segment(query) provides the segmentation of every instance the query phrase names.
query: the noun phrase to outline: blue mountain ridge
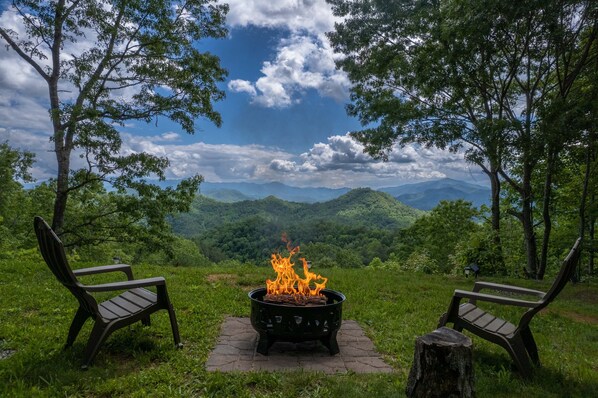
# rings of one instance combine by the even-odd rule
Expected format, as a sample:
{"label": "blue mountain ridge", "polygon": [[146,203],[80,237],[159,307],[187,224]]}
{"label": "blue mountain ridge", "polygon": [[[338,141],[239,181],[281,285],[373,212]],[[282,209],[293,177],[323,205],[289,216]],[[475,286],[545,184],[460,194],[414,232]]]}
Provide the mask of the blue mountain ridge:
{"label": "blue mountain ridge", "polygon": [[[228,202],[262,199],[271,196],[291,202],[310,203],[324,202],[335,199],[350,191],[350,188],[303,188],[290,186],[277,182],[261,184],[253,183],[219,183],[203,182],[200,187],[200,193],[213,199]],[[391,195],[404,204],[422,210],[429,210],[433,208],[442,200],[456,200],[461,199],[472,202],[475,207],[490,203],[490,189],[483,186],[447,178],[443,179],[376,189]]]}

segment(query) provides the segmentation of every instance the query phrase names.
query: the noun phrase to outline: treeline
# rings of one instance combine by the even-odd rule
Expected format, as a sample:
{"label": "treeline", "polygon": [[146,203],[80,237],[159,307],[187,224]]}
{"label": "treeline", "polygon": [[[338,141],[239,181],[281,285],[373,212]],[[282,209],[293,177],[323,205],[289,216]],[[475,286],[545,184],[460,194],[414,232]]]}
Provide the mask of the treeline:
{"label": "treeline", "polygon": [[[405,228],[384,227],[386,218],[372,199],[379,198],[384,201],[388,198],[370,190],[356,190],[339,199],[346,207],[331,203],[325,206],[343,212],[353,207],[362,208],[364,202],[371,204],[371,212],[378,217],[370,216],[368,224],[360,223],[358,217],[351,223],[344,223],[334,217],[318,218],[315,209],[306,220],[290,215],[281,218],[278,210],[288,206],[296,210],[302,205],[271,198],[260,201],[250,201],[224,204],[204,198],[196,199],[190,213],[182,214],[174,218],[175,231],[195,231],[191,238],[210,261],[217,262],[233,260],[238,262],[267,265],[272,252],[285,250],[285,246],[279,237],[285,232],[295,245],[301,246],[301,255],[318,267],[361,267],[384,268],[427,273],[462,273],[465,266],[478,265],[483,275],[524,275],[525,249],[521,226],[511,217],[505,214],[501,236],[503,255],[496,253],[490,213],[487,208],[478,209],[463,200],[443,201],[429,213],[423,213]],[[575,236],[574,226],[577,215],[565,211],[555,235],[560,237],[549,254],[548,274],[555,273]],[[278,204],[269,211],[263,204],[274,201]],[[510,197],[505,197],[503,206],[507,207]]]}
{"label": "treeline", "polygon": [[[349,114],[358,117],[369,128],[351,133],[374,156],[385,157],[394,146],[411,144],[460,151],[470,163],[487,175],[491,190],[491,224],[494,232],[493,243],[498,261],[508,256],[501,240],[514,218],[519,224],[525,244],[525,268],[529,277],[542,279],[554,252],[577,236],[586,237],[583,248],[593,253],[596,198],[596,160],[598,156],[598,17],[595,0],[550,1],[520,0],[515,3],[501,0],[448,0],[440,2],[371,2],[363,0],[329,0],[336,16],[342,20],[328,36],[333,49],[340,55],[337,66],[346,72],[351,82],[351,102],[347,107]],[[568,227],[572,222],[578,226],[573,232]]]}
{"label": "treeline", "polygon": [[[131,263],[144,262],[178,265],[205,265],[209,263],[192,241],[175,235],[166,219],[166,215],[181,211],[187,211],[197,189],[192,186],[181,186],[176,189],[161,189],[146,184],[138,191],[107,190],[100,180],[93,182],[87,181],[84,186],[71,192],[60,237],[72,259],[109,263],[115,258]],[[0,258],[16,258],[35,255],[38,246],[33,229],[33,216],[40,215],[51,223],[56,192],[55,180],[40,183],[29,189],[24,188],[23,183],[33,182],[30,170],[34,163],[33,154],[12,148],[6,143],[0,143]],[[85,178],[89,180],[90,176],[80,176],[75,173],[72,177],[75,185],[78,178]]]}
{"label": "treeline", "polygon": [[[109,263],[116,257],[127,263],[143,262],[168,265],[199,266],[225,262],[244,263],[267,266],[272,252],[286,250],[280,236],[285,232],[295,245],[301,246],[301,254],[317,267],[355,267],[384,268],[427,273],[461,273],[466,265],[478,265],[483,275],[524,275],[526,250],[521,223],[506,210],[515,205],[518,198],[507,191],[501,198],[501,253],[497,253],[491,213],[487,208],[478,209],[463,200],[444,201],[427,213],[408,208],[387,194],[367,189],[354,190],[332,201],[315,204],[291,203],[270,197],[260,201],[221,203],[202,197],[190,197],[142,196],[110,191],[98,183],[76,192],[69,201],[62,238],[71,257],[79,260]],[[32,155],[0,144],[0,153],[0,258],[13,258],[35,255],[37,246],[31,223],[35,214],[51,219],[55,190],[52,181],[39,184],[31,189],[24,189],[23,182],[32,180],[29,172],[34,160]],[[582,164],[572,162],[558,172],[566,178],[556,180],[557,194],[553,203],[555,217],[547,259],[547,274],[554,274],[578,233],[579,210],[577,193],[586,180]],[[586,273],[592,273],[594,239],[587,239],[581,269]],[[594,227],[597,211],[593,201],[584,213]],[[598,192],[598,183],[587,184],[588,196],[593,198]],[[183,207],[187,199],[188,211]]]}

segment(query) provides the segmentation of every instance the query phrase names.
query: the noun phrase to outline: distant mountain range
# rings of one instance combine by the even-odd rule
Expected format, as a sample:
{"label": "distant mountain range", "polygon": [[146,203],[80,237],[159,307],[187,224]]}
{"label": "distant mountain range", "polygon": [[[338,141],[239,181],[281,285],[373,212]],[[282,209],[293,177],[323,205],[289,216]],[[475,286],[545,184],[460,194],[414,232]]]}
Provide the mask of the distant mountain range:
{"label": "distant mountain range", "polygon": [[271,196],[261,199],[228,203],[220,202],[205,196],[199,196],[194,202],[190,212],[176,215],[171,221],[175,233],[187,236],[195,236],[228,224],[234,224],[246,219],[257,218],[287,228],[294,225],[323,221],[354,227],[362,227],[385,229],[403,228],[412,224],[423,213],[398,201],[389,194],[365,188],[352,190],[330,201],[314,203],[290,202]]}
{"label": "distant mountain range", "polygon": [[388,187],[379,189],[380,191],[388,193],[400,201],[415,208],[423,210],[429,210],[433,208],[442,200],[456,200],[461,199],[472,202],[474,206],[478,207],[484,204],[488,205],[490,202],[491,190],[486,187],[447,178],[445,179],[403,185],[395,187]]}
{"label": "distant mountain range", "polygon": [[[219,201],[229,203],[247,200],[253,200],[262,199],[271,196],[290,202],[309,203],[325,202],[338,198],[352,190],[348,188],[302,188],[289,186],[281,183],[268,183],[264,184],[248,183],[217,183],[203,182],[200,188],[200,194]],[[490,204],[490,189],[486,187],[446,178],[444,179],[384,188],[378,190],[387,193],[406,205],[422,210],[429,210],[433,208],[442,200],[453,200],[462,199],[472,202],[474,206],[478,207],[483,204]]]}
{"label": "distant mountain range", "polygon": [[284,200],[293,202],[308,203],[325,202],[337,198],[351,190],[348,188],[333,189],[320,187],[318,188],[302,188],[290,186],[276,182],[262,184],[252,183],[217,183],[203,182],[200,187],[200,193],[206,196],[220,201],[229,202],[262,199],[271,196]]}

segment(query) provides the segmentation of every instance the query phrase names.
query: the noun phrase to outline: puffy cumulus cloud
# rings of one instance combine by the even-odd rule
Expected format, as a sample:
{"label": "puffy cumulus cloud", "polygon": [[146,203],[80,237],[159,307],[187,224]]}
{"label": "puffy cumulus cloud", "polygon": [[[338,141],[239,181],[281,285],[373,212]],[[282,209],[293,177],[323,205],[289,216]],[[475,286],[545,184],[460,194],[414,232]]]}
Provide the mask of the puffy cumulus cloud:
{"label": "puffy cumulus cloud", "polygon": [[167,171],[167,178],[184,178],[199,174],[203,175],[206,180],[215,182],[248,180],[259,181],[268,181],[267,177],[270,173],[269,168],[270,163],[275,159],[282,162],[291,159],[293,155],[280,149],[255,145],[208,144],[203,142],[199,142],[188,144],[161,141],[161,136],[139,136],[126,133],[123,137],[123,154],[144,152],[158,156],[166,156],[170,162],[170,166]]}
{"label": "puffy cumulus cloud", "polygon": [[250,95],[253,102],[266,107],[287,107],[299,101],[302,93],[310,89],[317,90],[320,94],[334,99],[340,102],[347,99],[350,83],[345,73],[337,70],[334,65],[336,57],[325,37],[319,37],[303,32],[293,34],[288,38],[282,39],[277,49],[275,60],[264,62],[261,71],[263,75],[254,83],[244,80],[235,79],[229,82],[228,87],[232,92],[243,92]]}
{"label": "puffy cumulus cloud", "polygon": [[180,135],[180,134],[170,131],[172,132],[166,132],[160,135],[160,136],[159,140],[164,141],[177,141],[181,138]]}
{"label": "puffy cumulus cloud", "polygon": [[[46,82],[29,64],[22,60],[18,54],[11,49],[6,48],[4,39],[0,39],[0,90],[0,126],[6,129],[4,133],[9,135],[8,131],[19,132],[10,135],[21,136],[21,130],[52,130],[48,110],[48,88]],[[0,10],[0,25],[8,31],[14,38],[26,36],[26,30],[22,23],[22,18],[12,9]],[[39,61],[43,67],[48,66],[48,59]],[[40,47],[41,52],[45,50]]]}
{"label": "puffy cumulus cloud", "polygon": [[[57,162],[53,142],[51,142],[49,133],[43,132],[38,132],[27,129],[4,127],[0,127],[0,142],[7,142],[11,147],[26,151],[32,152],[35,156],[34,163],[30,171],[34,179],[38,181],[43,181],[51,178],[55,178],[57,174]],[[86,161],[76,153],[71,158],[71,168],[75,169],[86,167]]]}
{"label": "puffy cumulus cloud", "polygon": [[294,161],[279,159],[275,159],[270,162],[269,167],[271,169],[278,172],[278,171],[283,172],[292,172],[296,170],[297,168],[296,164]]}
{"label": "puffy cumulus cloud", "polygon": [[394,145],[389,154],[389,160],[385,162],[373,158],[364,152],[364,146],[347,134],[342,136],[338,135],[329,137],[326,143],[317,143],[308,151],[300,155],[298,160],[284,160],[274,159],[270,164],[270,169],[277,172],[281,172],[305,182],[319,180],[333,186],[338,183],[342,186],[358,186],[363,185],[376,187],[385,185],[448,177],[467,179],[470,169],[462,155],[432,148],[424,148],[414,145],[402,147]]}
{"label": "puffy cumulus cloud", "polygon": [[380,187],[418,181],[448,177],[469,180],[472,174],[478,174],[477,168],[472,172],[462,155],[432,148],[423,148],[413,145],[402,147],[396,146],[392,148],[387,162],[374,159],[363,152],[364,146],[348,135],[337,135],[329,137],[326,143],[317,143],[305,153],[298,155],[276,148],[257,145],[240,145],[208,144],[201,142],[186,144],[175,142],[163,142],[162,135],[150,136],[142,136],[123,134],[123,153],[145,152],[160,156],[167,156],[170,161],[167,178],[182,178],[202,173],[206,180],[214,182],[233,181],[266,182],[277,181],[296,186],[357,187],[361,186]]}
{"label": "puffy cumulus cloud", "polygon": [[344,72],[336,70],[334,61],[338,56],[333,52],[325,33],[334,30],[334,23],[341,20],[332,14],[331,6],[324,0],[280,0],[274,1],[252,0],[222,0],[231,6],[226,23],[232,27],[243,27],[252,26],[282,29],[289,32],[289,36],[280,40],[276,49],[276,54],[273,59],[264,61],[261,70],[262,76],[254,82],[236,79],[231,80],[228,87],[232,92],[249,94],[253,103],[269,108],[284,108],[300,102],[302,94],[309,90],[316,90],[320,95],[340,101],[347,100],[350,83]]}
{"label": "puffy cumulus cloud", "polygon": [[[448,177],[470,181],[473,175],[480,174],[478,170],[469,166],[460,155],[436,149],[429,149],[412,146],[392,148],[388,162],[377,161],[363,152],[363,146],[348,135],[329,137],[326,143],[315,144],[309,151],[299,155],[287,152],[279,148],[253,145],[208,144],[203,142],[184,143],[176,133],[168,132],[151,136],[122,133],[123,142],[121,155],[144,152],[169,158],[170,165],[166,172],[167,179],[178,179],[200,174],[208,181],[215,182],[237,181],[260,182],[280,181],[289,185],[300,186],[356,187],[363,186],[376,187],[398,185],[403,183]],[[19,129],[0,128],[0,142],[7,140],[12,146],[34,152],[36,156],[36,162],[32,171],[34,177],[40,181],[56,176],[56,160],[48,135]],[[73,155],[73,169],[85,167],[84,160]]]}
{"label": "puffy cumulus cloud", "polygon": [[314,32],[324,32],[332,30],[334,23],[339,20],[333,14],[330,6],[323,0],[278,0],[274,1],[254,0],[221,0],[221,2],[229,4],[230,8],[227,18],[227,22],[230,26],[237,27],[237,26],[244,27],[251,25],[260,27],[277,28],[285,28],[291,30],[308,30]]}
{"label": "puffy cumulus cloud", "polygon": [[363,146],[348,135],[337,135],[329,137],[326,143],[315,144],[309,151],[299,155],[287,152],[279,148],[253,145],[208,144],[201,141],[189,144],[163,140],[164,134],[152,136],[142,136],[125,133],[123,137],[123,154],[138,152],[144,152],[159,156],[167,156],[170,162],[167,178],[182,178],[201,173],[207,181],[215,182],[238,181],[259,182],[280,181],[289,185],[302,186],[354,187],[363,186],[377,187],[447,177],[466,179],[469,168],[461,155],[435,149],[420,148],[415,146],[393,147],[389,159],[396,159],[386,162],[375,160],[363,152]]}
{"label": "puffy cumulus cloud", "polygon": [[229,81],[228,85],[227,85],[229,89],[230,90],[234,92],[244,92],[249,94],[253,97],[257,95],[256,89],[255,88],[251,82],[244,80],[238,79],[233,80]]}

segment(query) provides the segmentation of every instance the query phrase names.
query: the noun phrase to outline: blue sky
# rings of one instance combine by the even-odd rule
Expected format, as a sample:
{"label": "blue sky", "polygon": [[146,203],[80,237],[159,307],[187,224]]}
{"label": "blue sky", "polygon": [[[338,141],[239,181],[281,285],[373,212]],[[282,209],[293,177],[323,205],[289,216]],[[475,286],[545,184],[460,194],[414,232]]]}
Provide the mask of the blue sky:
{"label": "blue sky", "polygon": [[[226,99],[214,105],[224,119],[220,129],[207,120],[197,120],[195,135],[187,135],[175,124],[163,118],[151,124],[130,124],[122,128],[123,152],[144,151],[168,157],[172,163],[167,173],[169,178],[181,178],[200,173],[210,182],[247,181],[257,183],[275,181],[297,186],[359,187],[363,186],[378,187],[449,177],[480,184],[488,184],[477,168],[466,163],[461,155],[433,149],[424,149],[413,146],[392,149],[389,163],[377,161],[363,153],[363,147],[348,136],[348,132],[361,129],[359,121],[346,115],[345,106],[349,100],[350,82],[344,73],[335,68],[334,61],[343,55],[333,53],[324,33],[333,29],[335,18],[324,0],[229,0],[230,10],[227,19],[229,34],[226,39],[202,41],[198,46],[219,56],[223,67],[229,71],[228,77],[221,87],[226,93]],[[47,90],[34,71],[0,44],[0,141],[7,140],[12,146],[36,152],[37,160],[33,173],[40,180],[54,176],[56,168],[49,140],[50,127],[47,111]],[[6,2],[0,2],[0,25],[19,32],[19,18],[9,10]]]}

